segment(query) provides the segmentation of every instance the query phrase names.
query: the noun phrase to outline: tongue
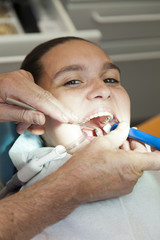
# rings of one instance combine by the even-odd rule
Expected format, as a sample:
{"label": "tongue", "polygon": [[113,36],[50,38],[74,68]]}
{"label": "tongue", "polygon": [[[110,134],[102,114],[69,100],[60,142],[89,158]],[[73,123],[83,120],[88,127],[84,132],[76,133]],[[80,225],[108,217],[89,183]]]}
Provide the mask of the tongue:
{"label": "tongue", "polygon": [[[106,116],[102,116],[100,117],[101,116],[94,118],[84,124],[86,126],[81,127],[81,130],[86,133],[88,137],[102,136],[104,132],[103,129],[103,128],[105,125]],[[96,131],[93,129],[94,127],[96,130]]]}
{"label": "tongue", "polygon": [[[106,116],[103,116],[95,118],[95,121],[99,123],[100,124],[104,124],[106,119]],[[94,120],[94,119],[93,118],[93,120]]]}
{"label": "tongue", "polygon": [[86,122],[86,125],[96,127],[103,128],[103,127],[105,124],[106,116],[100,116],[102,117],[97,117],[90,120],[91,121]]}

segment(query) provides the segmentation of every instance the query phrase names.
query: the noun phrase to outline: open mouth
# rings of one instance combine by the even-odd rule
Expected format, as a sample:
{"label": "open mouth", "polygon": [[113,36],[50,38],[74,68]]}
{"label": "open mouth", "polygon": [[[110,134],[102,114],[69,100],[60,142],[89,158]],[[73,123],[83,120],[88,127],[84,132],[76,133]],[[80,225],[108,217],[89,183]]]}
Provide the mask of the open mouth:
{"label": "open mouth", "polygon": [[80,123],[81,129],[89,138],[93,138],[97,136],[103,136],[109,133],[110,131],[111,126],[115,123],[119,121],[118,120],[112,113],[108,112],[99,112],[92,115],[91,115],[85,119]]}

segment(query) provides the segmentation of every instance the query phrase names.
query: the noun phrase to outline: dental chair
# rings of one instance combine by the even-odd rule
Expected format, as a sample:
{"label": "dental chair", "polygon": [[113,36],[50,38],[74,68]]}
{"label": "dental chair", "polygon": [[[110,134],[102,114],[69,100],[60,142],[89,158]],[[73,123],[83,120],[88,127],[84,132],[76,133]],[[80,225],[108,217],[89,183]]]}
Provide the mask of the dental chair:
{"label": "dental chair", "polygon": [[137,126],[138,129],[145,132],[160,138],[160,114],[157,115],[143,122]]}
{"label": "dental chair", "polygon": [[10,122],[5,122],[7,123],[0,123],[0,188],[6,184],[6,183],[12,176],[15,172],[15,169],[13,165],[9,156],[8,152],[14,142],[18,136],[17,131],[16,133],[16,128],[15,124]]}

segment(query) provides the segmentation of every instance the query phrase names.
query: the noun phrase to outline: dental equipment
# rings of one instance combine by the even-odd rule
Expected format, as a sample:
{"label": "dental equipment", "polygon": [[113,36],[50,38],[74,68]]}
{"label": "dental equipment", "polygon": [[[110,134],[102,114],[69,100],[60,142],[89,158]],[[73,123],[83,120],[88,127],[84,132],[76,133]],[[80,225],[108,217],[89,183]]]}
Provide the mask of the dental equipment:
{"label": "dental equipment", "polygon": [[38,159],[39,158],[35,158],[31,160],[27,163],[16,173],[13,176],[7,183],[5,187],[0,191],[0,199],[4,198],[5,197],[9,194],[16,192],[26,183],[39,173],[40,173],[44,166],[46,164],[52,161],[55,161],[62,158],[66,157],[67,153],[68,152],[79,146],[81,144],[86,140],[86,136],[84,133],[74,141],[67,147],[65,148],[64,146],[60,145],[57,146],[52,149],[51,150],[49,153],[42,157]]}
{"label": "dental equipment", "polygon": [[16,173],[13,176],[7,183],[5,187],[0,191],[0,199],[1,199],[8,195],[17,191],[26,183],[36,175],[43,169],[44,164],[45,164],[51,161],[55,161],[57,160],[65,157],[67,153],[66,148],[61,145],[58,145],[58,146],[54,148],[46,155],[39,159],[37,158],[34,159],[29,162],[24,166]]}
{"label": "dental equipment", "polygon": [[38,110],[29,105],[14,99],[10,98],[6,98],[6,102],[10,104],[16,105],[27,109],[29,110],[33,110],[36,111]]}
{"label": "dental equipment", "polygon": [[[79,122],[78,124],[83,127],[85,128],[83,129],[87,128],[89,132],[90,131],[92,135],[93,136],[101,136],[99,133],[98,129],[94,126],[91,126],[85,123]],[[103,122],[105,125],[103,128],[104,131],[108,134],[110,132],[111,126],[109,122],[111,122],[113,118],[113,115],[109,113],[108,114],[106,117],[105,121]]]}
{"label": "dental equipment", "polygon": [[38,159],[39,158],[35,158],[31,160],[25,165],[16,173],[13,176],[7,183],[5,187],[0,191],[0,199],[4,198],[5,197],[9,194],[13,193],[17,191],[26,183],[39,173],[40,173],[44,166],[46,164],[51,161],[55,161],[62,158],[66,157],[67,153],[68,152],[77,147],[81,144],[86,140],[86,138],[85,134],[81,134],[83,135],[78,138],[66,148],[64,146],[60,145],[59,145],[51,150],[49,153],[42,157]]}
{"label": "dental equipment", "polygon": [[39,173],[43,169],[44,165],[48,163],[48,162],[55,161],[62,158],[66,157],[68,151],[70,151],[75,148],[79,146],[81,144],[86,140],[86,137],[84,133],[83,135],[78,138],[66,148],[64,146],[60,145],[59,145],[54,148],[47,154],[41,158],[35,158],[30,161],[24,166],[16,173],[13,176],[7,183],[5,187],[0,191],[0,199],[1,199],[7,196],[8,194],[13,193],[17,191],[26,183]]}
{"label": "dental equipment", "polygon": [[82,129],[87,131],[87,135],[90,136],[98,136],[99,135],[97,129],[95,127],[87,125],[84,123],[79,122],[79,123],[76,124],[81,125],[79,126],[84,128]]}
{"label": "dental equipment", "polygon": [[[160,138],[156,137],[152,135],[139,130],[138,129],[130,128],[129,132],[128,137],[139,141],[143,143],[145,143],[159,150],[160,150]],[[111,131],[114,130],[118,125],[120,123],[115,123],[111,128],[110,132]]]}

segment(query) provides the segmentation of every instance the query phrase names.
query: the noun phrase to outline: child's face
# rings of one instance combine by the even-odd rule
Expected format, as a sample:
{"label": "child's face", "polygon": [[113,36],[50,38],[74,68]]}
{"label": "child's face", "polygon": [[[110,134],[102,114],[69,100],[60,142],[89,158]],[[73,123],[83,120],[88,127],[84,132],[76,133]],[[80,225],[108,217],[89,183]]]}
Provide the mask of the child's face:
{"label": "child's face", "polygon": [[[127,93],[120,83],[120,73],[109,57],[98,47],[88,42],[77,40],[73,40],[57,46],[52,49],[41,58],[41,62],[44,68],[44,72],[41,77],[39,85],[53,94],[57,99],[78,116],[80,122],[82,122],[93,115],[102,112],[109,112],[113,114],[114,118],[112,123],[118,121],[123,121],[130,122],[130,101]],[[69,139],[71,135],[67,133],[67,124],[62,124],[48,117],[47,118],[45,128],[45,133],[43,137],[48,144],[54,146],[58,144],[64,144],[63,139]],[[105,117],[100,117],[86,123],[101,129]]]}

